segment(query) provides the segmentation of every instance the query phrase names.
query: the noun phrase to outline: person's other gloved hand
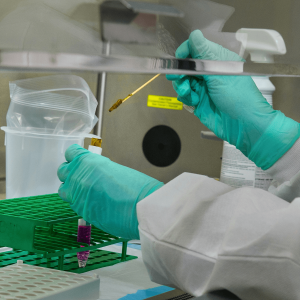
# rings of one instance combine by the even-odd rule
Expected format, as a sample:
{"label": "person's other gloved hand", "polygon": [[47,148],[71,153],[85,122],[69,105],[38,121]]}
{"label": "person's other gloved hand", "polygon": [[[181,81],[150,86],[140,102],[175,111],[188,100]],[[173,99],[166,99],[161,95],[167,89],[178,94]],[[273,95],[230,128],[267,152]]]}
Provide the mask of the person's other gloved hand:
{"label": "person's other gloved hand", "polygon": [[60,197],[64,200],[70,203],[71,208],[79,215],[92,224],[104,231],[116,236],[128,239],[139,239],[138,223],[136,209],[137,203],[161,187],[162,183],[140,172],[118,164],[103,156],[92,153],[75,144],[68,148],[65,154],[67,162],[63,163],[58,170],[58,177],[63,183],[60,187],[58,192]]}
{"label": "person's other gloved hand", "polygon": [[[291,148],[300,135],[299,123],[285,116],[282,112],[274,110],[268,103],[256,86],[251,77],[245,76],[230,76],[208,75],[199,76],[167,75],[167,79],[172,80],[174,88],[178,95],[178,100],[189,106],[195,106],[194,114],[200,119],[200,121],[220,138],[227,141],[231,144],[236,146],[238,149],[258,166],[265,170],[269,168]],[[181,59],[188,58],[208,60],[239,61],[244,61],[241,57],[217,44],[207,40],[199,29],[192,32],[188,40],[183,43],[176,51],[176,57]]]}

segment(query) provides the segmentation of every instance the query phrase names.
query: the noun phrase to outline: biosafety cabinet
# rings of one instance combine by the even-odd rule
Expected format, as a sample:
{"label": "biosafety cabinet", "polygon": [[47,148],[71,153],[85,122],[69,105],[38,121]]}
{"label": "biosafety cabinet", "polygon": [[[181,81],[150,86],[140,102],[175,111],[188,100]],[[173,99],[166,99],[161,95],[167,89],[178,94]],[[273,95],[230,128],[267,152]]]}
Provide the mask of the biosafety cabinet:
{"label": "biosafety cabinet", "polygon": [[[0,3],[0,126],[6,126],[5,118],[10,101],[8,85],[9,81],[58,73],[75,74],[85,79],[99,102],[97,112],[99,119],[93,132],[103,138],[103,154],[116,162],[138,170],[166,183],[184,171],[220,178],[220,172],[223,143],[216,140],[192,113],[176,101],[176,93],[164,74],[205,75],[268,76],[277,89],[273,95],[274,107],[283,111],[288,116],[300,122],[299,96],[300,92],[300,18],[300,2],[296,0],[183,0],[154,0],[140,1],[114,0],[108,1],[84,0],[24,0],[4,1]],[[190,32],[200,28],[206,38],[240,55],[245,60],[240,62],[214,61],[175,58],[175,52],[178,46],[188,38]],[[4,132],[0,132],[0,193],[5,195],[5,157]],[[119,99],[123,98],[157,74],[162,74],[116,110],[109,113],[109,108]],[[251,47],[257,48],[257,42],[260,46],[254,54]],[[283,40],[286,48],[279,48]],[[257,61],[253,56],[265,58]]]}

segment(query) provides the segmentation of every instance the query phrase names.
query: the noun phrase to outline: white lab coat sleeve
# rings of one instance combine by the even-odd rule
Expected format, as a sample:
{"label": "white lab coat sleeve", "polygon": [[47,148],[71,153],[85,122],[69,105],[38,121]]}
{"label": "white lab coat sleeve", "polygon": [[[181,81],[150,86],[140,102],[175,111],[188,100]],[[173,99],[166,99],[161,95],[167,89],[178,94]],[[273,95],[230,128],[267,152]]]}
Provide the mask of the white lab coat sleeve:
{"label": "white lab coat sleeve", "polygon": [[279,197],[291,203],[295,198],[300,197],[300,139],[298,139],[291,149],[270,168],[266,172],[274,179],[268,191]]}
{"label": "white lab coat sleeve", "polygon": [[152,280],[158,283],[178,288],[194,295],[199,296],[213,290],[226,289],[235,294],[243,300],[299,300],[300,290],[299,280],[300,276],[300,241],[299,237],[300,219],[300,199],[296,199],[291,204],[266,191],[252,188],[234,189],[222,183],[201,175],[184,173],[138,203],[137,210],[142,248],[143,259]]}

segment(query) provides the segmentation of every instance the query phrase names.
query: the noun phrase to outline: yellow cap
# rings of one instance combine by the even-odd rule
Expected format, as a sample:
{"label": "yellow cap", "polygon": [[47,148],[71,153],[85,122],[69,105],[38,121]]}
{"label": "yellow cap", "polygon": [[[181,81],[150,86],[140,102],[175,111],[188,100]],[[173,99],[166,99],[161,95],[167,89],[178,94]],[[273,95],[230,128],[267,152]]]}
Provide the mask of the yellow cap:
{"label": "yellow cap", "polygon": [[101,148],[102,140],[103,139],[92,138],[91,141],[91,146],[96,146]]}

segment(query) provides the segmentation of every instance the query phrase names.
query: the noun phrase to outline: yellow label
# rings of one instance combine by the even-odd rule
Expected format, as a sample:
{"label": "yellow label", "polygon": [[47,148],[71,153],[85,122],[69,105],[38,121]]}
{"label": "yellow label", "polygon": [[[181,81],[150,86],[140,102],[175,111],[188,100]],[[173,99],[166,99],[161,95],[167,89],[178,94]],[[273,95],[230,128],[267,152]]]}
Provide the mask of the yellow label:
{"label": "yellow label", "polygon": [[177,98],[173,97],[160,96],[152,95],[148,95],[148,97],[147,106],[150,107],[160,108],[164,109],[181,110],[183,109],[183,103],[177,100]]}

